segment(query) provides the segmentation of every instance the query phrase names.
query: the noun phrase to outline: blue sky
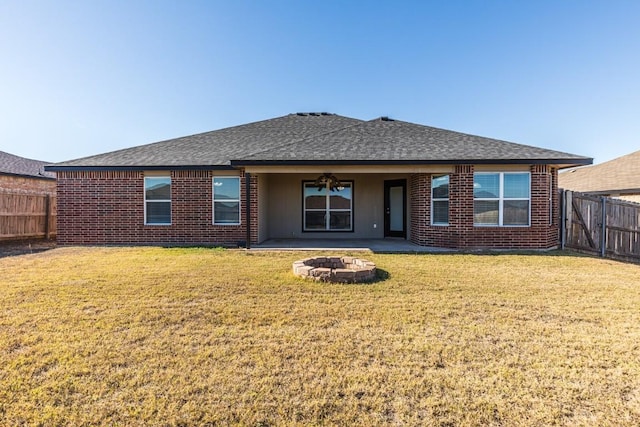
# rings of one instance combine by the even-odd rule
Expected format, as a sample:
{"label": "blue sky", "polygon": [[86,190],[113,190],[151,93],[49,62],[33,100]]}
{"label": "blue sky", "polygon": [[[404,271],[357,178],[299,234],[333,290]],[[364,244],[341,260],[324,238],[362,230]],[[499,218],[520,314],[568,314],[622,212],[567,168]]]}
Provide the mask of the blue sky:
{"label": "blue sky", "polygon": [[0,0],[0,150],[21,156],[56,162],[303,111],[325,111],[366,120],[381,116],[594,157],[596,164],[640,149],[640,2],[633,0],[441,1],[294,1],[274,0],[234,1]]}

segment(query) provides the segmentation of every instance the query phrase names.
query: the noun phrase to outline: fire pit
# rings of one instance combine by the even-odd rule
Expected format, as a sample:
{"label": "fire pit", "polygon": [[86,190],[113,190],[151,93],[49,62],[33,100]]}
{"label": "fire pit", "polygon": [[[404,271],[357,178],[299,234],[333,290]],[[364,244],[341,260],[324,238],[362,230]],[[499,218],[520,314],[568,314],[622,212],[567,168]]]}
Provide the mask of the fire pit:
{"label": "fire pit", "polygon": [[376,276],[376,267],[374,263],[366,260],[348,256],[340,257],[318,257],[299,260],[293,263],[293,271],[295,275],[308,279],[312,279],[317,281],[347,283],[353,283],[366,282],[374,280]]}

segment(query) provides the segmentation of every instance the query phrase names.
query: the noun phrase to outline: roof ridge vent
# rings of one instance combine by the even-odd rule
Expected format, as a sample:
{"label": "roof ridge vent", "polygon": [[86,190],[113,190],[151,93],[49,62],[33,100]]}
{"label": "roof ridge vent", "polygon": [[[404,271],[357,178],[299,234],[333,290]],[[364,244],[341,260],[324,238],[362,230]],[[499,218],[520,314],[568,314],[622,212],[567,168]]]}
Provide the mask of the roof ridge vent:
{"label": "roof ridge vent", "polygon": [[396,120],[389,118],[391,117],[385,116],[383,116],[379,118],[381,119],[379,120],[384,121],[394,121]]}
{"label": "roof ridge vent", "polygon": [[298,112],[294,114],[298,116],[311,116],[315,117],[324,116],[330,116],[334,115],[332,113],[324,112]]}

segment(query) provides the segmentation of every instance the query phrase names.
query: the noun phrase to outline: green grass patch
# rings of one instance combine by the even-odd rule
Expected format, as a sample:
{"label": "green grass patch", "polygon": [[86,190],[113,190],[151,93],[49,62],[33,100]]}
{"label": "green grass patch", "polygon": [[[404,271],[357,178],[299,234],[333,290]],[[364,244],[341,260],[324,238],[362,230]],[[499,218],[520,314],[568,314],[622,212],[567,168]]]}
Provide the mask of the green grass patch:
{"label": "green grass patch", "polygon": [[386,274],[386,279],[370,284],[324,284],[293,277],[290,264],[310,253],[290,252],[257,253],[199,248],[60,248],[42,253],[0,259],[0,425],[14,425],[422,425],[463,426],[480,425],[640,425],[640,266],[568,254],[420,255],[365,254]]}

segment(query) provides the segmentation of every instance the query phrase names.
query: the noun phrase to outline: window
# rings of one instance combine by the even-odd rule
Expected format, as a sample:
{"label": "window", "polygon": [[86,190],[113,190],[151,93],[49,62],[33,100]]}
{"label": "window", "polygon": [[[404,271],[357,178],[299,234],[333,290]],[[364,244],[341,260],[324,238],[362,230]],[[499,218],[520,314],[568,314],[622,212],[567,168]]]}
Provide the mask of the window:
{"label": "window", "polygon": [[433,225],[448,225],[449,211],[449,175],[432,176],[431,187],[432,191],[431,223]]}
{"label": "window", "polygon": [[152,225],[171,225],[171,177],[144,177],[145,189],[145,224]]}
{"label": "window", "polygon": [[240,224],[240,177],[213,177],[213,223],[224,225],[236,225]]}
{"label": "window", "polygon": [[330,190],[329,186],[319,188],[312,182],[303,182],[303,231],[353,231],[353,225],[352,221],[353,215],[353,197],[352,192],[354,183],[341,181],[341,186],[334,190]]}
{"label": "window", "polygon": [[526,172],[503,172],[499,173],[474,173],[474,225],[487,226],[528,226],[530,215],[530,174]]}

